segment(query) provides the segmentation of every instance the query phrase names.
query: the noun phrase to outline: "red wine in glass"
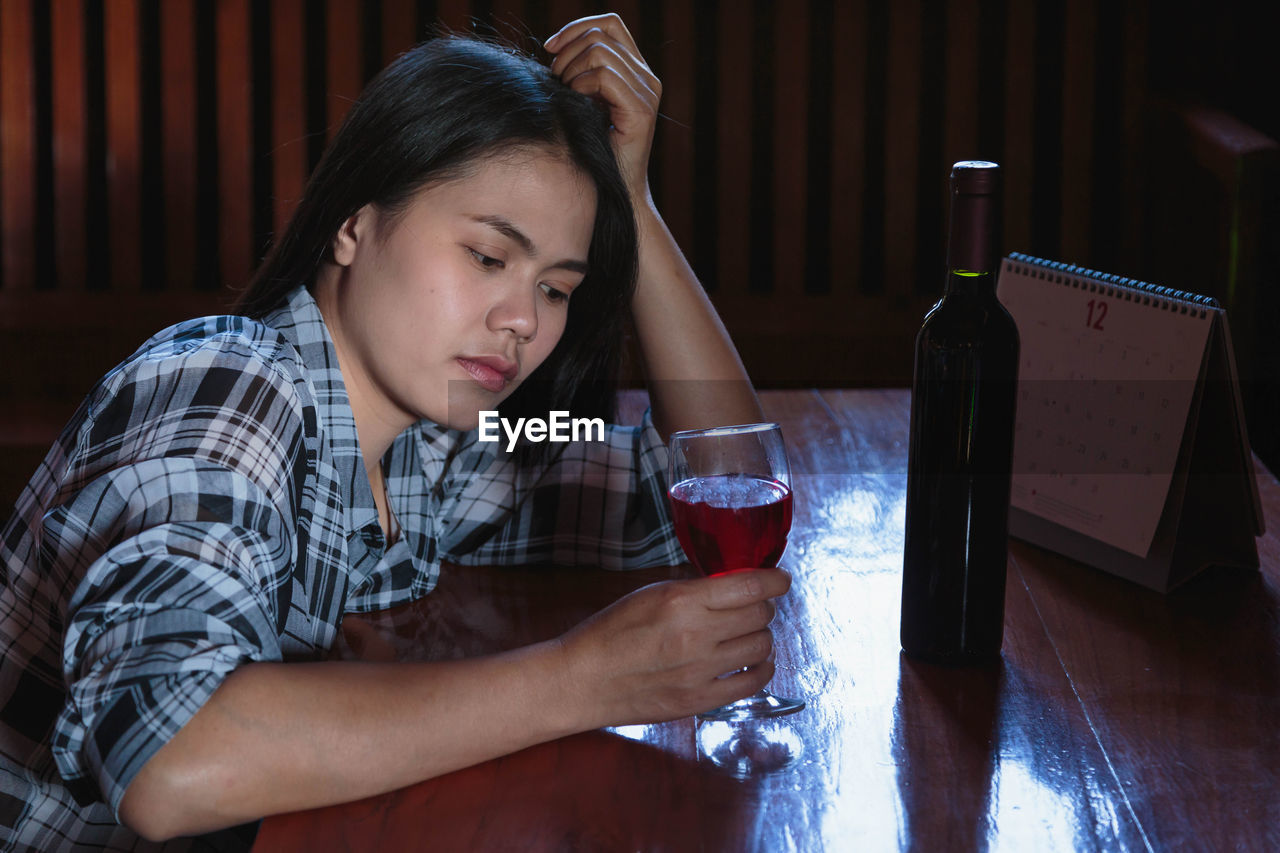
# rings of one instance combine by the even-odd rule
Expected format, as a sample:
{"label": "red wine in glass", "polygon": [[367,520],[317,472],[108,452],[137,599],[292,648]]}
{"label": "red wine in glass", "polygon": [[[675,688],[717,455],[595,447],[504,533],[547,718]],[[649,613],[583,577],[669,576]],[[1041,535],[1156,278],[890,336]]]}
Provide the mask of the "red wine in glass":
{"label": "red wine in glass", "polygon": [[788,486],[773,479],[740,474],[725,474],[687,479],[671,487],[670,495],[676,532],[686,554],[694,565],[706,575],[720,574],[738,568],[775,567],[785,549],[792,516],[792,495]]}
{"label": "red wine in glass", "polygon": [[[774,422],[675,432],[670,438],[669,493],[675,529],[687,557],[704,575],[715,575],[739,569],[775,567],[785,549],[792,519],[792,497],[790,472],[780,427]],[[698,715],[701,720],[734,721],[782,716],[804,708],[804,701],[776,696],[763,689],[756,694]]]}

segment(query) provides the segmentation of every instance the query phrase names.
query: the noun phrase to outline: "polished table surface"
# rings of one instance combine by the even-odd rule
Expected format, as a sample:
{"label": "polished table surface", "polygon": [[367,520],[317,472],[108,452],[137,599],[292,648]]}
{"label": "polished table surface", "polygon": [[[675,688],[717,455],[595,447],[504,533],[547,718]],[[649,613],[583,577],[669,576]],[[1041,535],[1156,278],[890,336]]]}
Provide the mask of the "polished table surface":
{"label": "polished table surface", "polygon": [[[376,798],[263,821],[256,850],[758,850],[1280,850],[1280,483],[1260,465],[1257,472],[1269,533],[1258,541],[1262,571],[1212,568],[1165,596],[1023,543],[1011,541],[1003,661],[993,670],[950,670],[910,661],[899,654],[898,626],[909,394],[903,390],[765,391],[765,414],[783,425],[793,465],[796,521],[783,563],[795,579],[774,623],[777,651],[776,692],[808,698],[807,709],[784,720],[805,750],[793,770],[739,779],[700,756],[694,719],[586,733],[542,745]],[[626,573],[564,568],[446,568],[437,591],[418,603],[346,623],[340,653],[348,657],[423,659],[480,654],[552,637],[622,594],[648,582],[687,574],[687,567]],[[720,724],[704,724],[703,741],[723,735]]]}

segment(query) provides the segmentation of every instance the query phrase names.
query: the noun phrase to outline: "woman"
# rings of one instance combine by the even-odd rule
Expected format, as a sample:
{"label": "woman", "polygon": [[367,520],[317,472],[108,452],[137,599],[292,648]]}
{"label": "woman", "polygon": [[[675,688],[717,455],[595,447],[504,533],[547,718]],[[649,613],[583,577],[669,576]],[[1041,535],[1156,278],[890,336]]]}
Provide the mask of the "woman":
{"label": "woman", "polygon": [[[680,561],[665,505],[663,434],[693,426],[759,420],[760,410],[736,352],[652,204],[645,178],[660,89],[619,18],[611,15],[574,21],[548,41],[551,69],[480,43],[449,38],[421,46],[390,65],[363,93],[310,181],[298,210],[245,296],[242,316],[198,319],[163,332],[106,377],[82,407],[29,485],[3,538],[0,792],[10,845],[49,848],[50,838],[130,850],[141,836],[157,840],[208,833],[275,813],[366,797],[565,735],[602,726],[675,719],[751,693],[769,681],[771,603],[790,583],[777,569],[654,585],[633,593],[557,640],[486,658],[412,665],[324,661],[344,613],[383,608],[430,592],[442,559],[471,564],[551,560],[623,567]],[[514,454],[476,439],[478,413],[495,409],[510,418],[558,410],[589,417],[608,412],[622,318],[630,310],[651,382],[652,416],[639,431],[612,427],[603,442],[528,446]]]}

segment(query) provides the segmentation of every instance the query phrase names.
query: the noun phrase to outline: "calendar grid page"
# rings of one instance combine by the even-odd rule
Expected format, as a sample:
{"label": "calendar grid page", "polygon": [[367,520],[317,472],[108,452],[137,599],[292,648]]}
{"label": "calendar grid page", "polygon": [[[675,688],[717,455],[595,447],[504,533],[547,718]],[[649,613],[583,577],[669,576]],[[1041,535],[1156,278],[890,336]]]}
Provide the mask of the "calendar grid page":
{"label": "calendar grid page", "polygon": [[1215,310],[1105,280],[1005,259],[998,287],[998,296],[1017,323],[1022,341],[1011,505],[1143,558],[1147,557],[1168,494]]}

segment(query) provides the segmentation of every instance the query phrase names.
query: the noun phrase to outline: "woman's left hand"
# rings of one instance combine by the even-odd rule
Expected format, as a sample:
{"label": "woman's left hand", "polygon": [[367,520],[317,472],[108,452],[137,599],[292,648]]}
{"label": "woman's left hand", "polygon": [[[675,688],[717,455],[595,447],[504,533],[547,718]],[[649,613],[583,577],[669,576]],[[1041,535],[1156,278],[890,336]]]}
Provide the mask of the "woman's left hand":
{"label": "woman's left hand", "polygon": [[555,56],[550,69],[572,88],[607,104],[613,127],[614,149],[635,205],[647,204],[649,200],[647,173],[662,87],[660,82],[644,60],[627,28],[615,13],[578,19],[566,26],[545,42],[544,47]]}
{"label": "woman's left hand", "polygon": [[613,127],[613,147],[635,211],[639,240],[639,272],[631,309],[649,388],[654,421],[664,438],[673,431],[726,424],[754,423],[764,419],[758,401],[736,350],[706,294],[658,212],[649,191],[647,173],[662,86],[640,54],[633,39],[618,15],[609,14],[572,21],[544,44],[555,57],[550,70],[573,89],[596,99],[608,108]]}

